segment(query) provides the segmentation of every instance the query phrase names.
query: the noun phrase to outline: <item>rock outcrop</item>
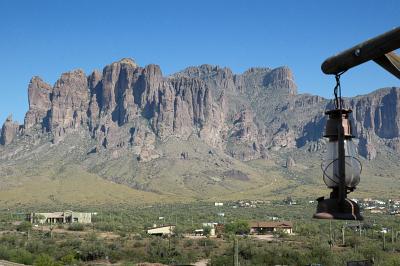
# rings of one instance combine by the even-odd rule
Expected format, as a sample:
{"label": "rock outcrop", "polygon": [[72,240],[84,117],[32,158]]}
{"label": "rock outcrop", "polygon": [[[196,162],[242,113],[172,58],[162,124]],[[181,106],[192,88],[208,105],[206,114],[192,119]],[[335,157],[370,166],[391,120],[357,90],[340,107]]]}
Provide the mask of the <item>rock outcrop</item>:
{"label": "rock outcrop", "polygon": [[18,133],[19,129],[19,127],[18,123],[14,122],[12,116],[10,115],[6,120],[2,127],[1,131],[0,140],[0,144],[5,145],[7,145],[11,143],[16,137]]}
{"label": "rock outcrop", "polygon": [[376,157],[380,139],[383,143],[399,152],[400,150],[397,144],[400,136],[400,88],[387,88],[385,89],[381,89],[364,96],[359,96],[348,100],[348,104],[353,110],[352,117],[355,124],[355,134],[360,139],[359,144],[359,151],[361,155],[369,159],[373,159]]}
{"label": "rock outcrop", "polygon": [[290,156],[288,157],[287,157],[285,165],[287,169],[288,168],[289,169],[294,167],[296,164],[294,159]]}
{"label": "rock outcrop", "polygon": [[52,87],[48,84],[44,82],[41,78],[36,76],[32,78],[29,84],[28,89],[28,93],[29,109],[25,117],[24,123],[24,127],[25,131],[29,131],[33,126],[38,126],[44,129],[48,130],[50,126],[48,119],[49,112],[51,108],[51,99]]}
{"label": "rock outcrop", "polygon": [[50,124],[51,132],[53,133],[55,142],[57,142],[69,131],[86,125],[88,121],[87,113],[88,111],[90,95],[88,89],[87,78],[82,70],[76,70],[74,71],[62,74],[61,78],[56,83],[52,92],[52,103],[50,115]]}

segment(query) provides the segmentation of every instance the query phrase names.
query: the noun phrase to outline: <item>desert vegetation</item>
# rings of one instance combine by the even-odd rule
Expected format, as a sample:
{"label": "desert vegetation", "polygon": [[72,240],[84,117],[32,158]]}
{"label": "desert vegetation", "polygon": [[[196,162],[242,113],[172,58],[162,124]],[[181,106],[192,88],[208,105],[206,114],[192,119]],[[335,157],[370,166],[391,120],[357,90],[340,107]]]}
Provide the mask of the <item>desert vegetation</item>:
{"label": "desert vegetation", "polygon": [[[238,241],[239,265],[304,265],[312,263],[320,263],[324,265],[344,265],[345,261],[358,260],[372,260],[378,265],[399,265],[400,246],[398,217],[379,214],[366,214],[361,233],[354,223],[321,221],[310,219],[315,207],[306,199],[298,200],[297,205],[289,206],[280,201],[261,203],[254,208],[234,208],[236,202],[225,202],[224,206],[216,207],[210,202],[203,202],[175,204],[157,204],[150,206],[102,206],[85,207],[84,211],[95,210],[98,214],[93,216],[93,223],[89,225],[61,225],[57,226],[35,225],[22,221],[27,210],[2,210],[0,218],[0,259],[20,263],[38,265],[71,265],[97,263],[117,263],[132,264],[142,262],[157,262],[167,264],[190,264],[202,259],[208,259],[210,265],[232,265],[235,237]],[[270,240],[260,240],[249,234],[249,220],[266,220],[273,217],[294,222],[294,236],[277,231]],[[187,236],[207,222],[217,222],[225,224],[225,232],[219,237],[211,237],[207,236],[195,238]],[[153,224],[176,224],[175,235],[170,237],[148,236],[144,230]],[[382,233],[383,229],[387,230],[386,234]],[[216,215],[223,212],[224,216]]]}

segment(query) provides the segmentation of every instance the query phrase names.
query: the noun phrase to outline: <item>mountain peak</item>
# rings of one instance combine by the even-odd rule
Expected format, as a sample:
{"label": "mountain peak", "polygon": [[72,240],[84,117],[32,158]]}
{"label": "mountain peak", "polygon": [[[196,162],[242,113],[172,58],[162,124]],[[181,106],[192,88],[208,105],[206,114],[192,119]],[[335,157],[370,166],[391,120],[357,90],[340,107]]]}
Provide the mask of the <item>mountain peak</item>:
{"label": "mountain peak", "polygon": [[113,63],[126,64],[133,66],[131,67],[136,67],[138,66],[134,59],[130,58],[124,58],[120,59],[119,61],[117,61]]}

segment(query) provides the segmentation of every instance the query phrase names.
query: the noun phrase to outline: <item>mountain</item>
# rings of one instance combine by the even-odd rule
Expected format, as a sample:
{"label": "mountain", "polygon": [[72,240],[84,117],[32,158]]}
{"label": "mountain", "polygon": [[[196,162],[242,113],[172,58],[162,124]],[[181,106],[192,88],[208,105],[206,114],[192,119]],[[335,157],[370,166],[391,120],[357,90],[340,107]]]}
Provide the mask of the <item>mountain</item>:
{"label": "mountain", "polygon": [[[23,125],[17,125],[10,116],[2,127],[0,141],[0,190],[17,193],[21,188],[39,179],[44,184],[31,193],[34,200],[41,202],[54,202],[58,191],[62,196],[65,192],[66,182],[80,176],[97,182],[118,185],[118,189],[135,191],[132,200],[139,194],[144,198],[197,199],[211,198],[218,196],[228,198],[275,195],[283,192],[298,193],[323,189],[318,172],[313,165],[319,163],[326,143],[322,136],[326,119],[324,111],[333,107],[332,101],[314,95],[298,94],[292,71],[287,67],[271,68],[251,68],[241,74],[235,74],[228,68],[209,65],[188,68],[167,77],[163,76],[158,65],[138,66],[134,60],[126,58],[106,66],[102,72],[96,71],[87,76],[81,69],[62,74],[53,87],[38,77],[33,77],[28,85],[29,107]],[[399,135],[400,126],[399,101],[400,88],[384,88],[366,95],[345,99],[345,105],[353,109],[352,116],[358,149],[365,160],[367,172],[386,178],[391,183],[397,180],[395,161],[400,152]],[[117,199],[113,193],[103,198],[103,193],[86,199],[94,204],[110,198]],[[71,186],[71,193],[88,194],[86,190]],[[0,203],[9,202],[8,197],[1,194]],[[390,168],[376,173],[385,164]],[[45,186],[52,187],[56,181],[58,187],[47,190]],[[43,191],[48,191],[47,196],[40,195]]]}

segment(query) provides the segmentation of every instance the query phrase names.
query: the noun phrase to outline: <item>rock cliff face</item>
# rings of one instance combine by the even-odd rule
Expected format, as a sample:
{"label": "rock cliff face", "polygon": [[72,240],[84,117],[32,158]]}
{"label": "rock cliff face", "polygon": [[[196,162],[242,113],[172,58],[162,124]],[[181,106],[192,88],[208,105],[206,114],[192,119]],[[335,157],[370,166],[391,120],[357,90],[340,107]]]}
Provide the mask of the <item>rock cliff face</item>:
{"label": "rock cliff face", "polygon": [[0,140],[0,144],[4,145],[8,145],[9,144],[15,139],[17,135],[19,130],[19,126],[18,123],[14,122],[13,121],[12,116],[9,116],[2,127]]}
{"label": "rock cliff face", "polygon": [[360,142],[359,149],[362,155],[370,159],[376,158],[377,149],[380,144],[386,145],[400,152],[399,146],[400,112],[399,100],[400,101],[400,88],[386,88],[374,92],[364,96],[360,96],[349,100],[349,104],[353,110],[353,119],[356,125],[355,126]]}
{"label": "rock cliff face", "polygon": [[[210,146],[240,160],[248,160],[260,158],[269,159],[269,152],[305,147],[311,152],[319,150],[325,121],[324,110],[332,106],[331,102],[318,96],[297,94],[297,89],[292,72],[287,66],[274,69],[264,68],[252,68],[241,74],[233,74],[231,69],[208,65],[190,67],[169,77],[164,77],[158,65],[140,67],[131,59],[125,58],[87,76],[82,70],[76,70],[62,74],[53,87],[43,81],[38,77],[33,77],[28,87],[29,109],[26,114],[24,124],[21,128],[9,118],[2,127],[1,144],[8,145],[13,142],[18,143],[19,139],[51,134],[53,144],[59,144],[69,133],[82,132],[89,135],[96,144],[90,152],[100,153],[109,151],[115,157],[130,154],[137,157],[138,161],[150,161],[163,155],[157,147],[159,142],[167,142],[170,137],[184,141],[191,137],[196,137]],[[381,144],[400,152],[400,116],[399,112],[400,88],[389,88],[346,100],[346,105],[353,109],[353,117],[360,153],[367,158],[372,159],[376,156]]]}
{"label": "rock cliff face", "polygon": [[29,110],[26,114],[24,123],[24,127],[25,131],[29,131],[33,126],[38,126],[44,129],[50,129],[49,121],[45,119],[48,118],[48,113],[51,108],[51,99],[52,87],[48,84],[42,81],[41,77],[33,77],[30,82],[28,89]]}
{"label": "rock cliff face", "polygon": [[74,71],[62,74],[61,78],[57,81],[53,89],[51,107],[49,120],[50,122],[50,129],[54,136],[54,141],[56,142],[71,130],[76,129],[87,124],[88,120],[87,114],[89,105],[89,93],[88,89],[87,78],[81,69]]}

